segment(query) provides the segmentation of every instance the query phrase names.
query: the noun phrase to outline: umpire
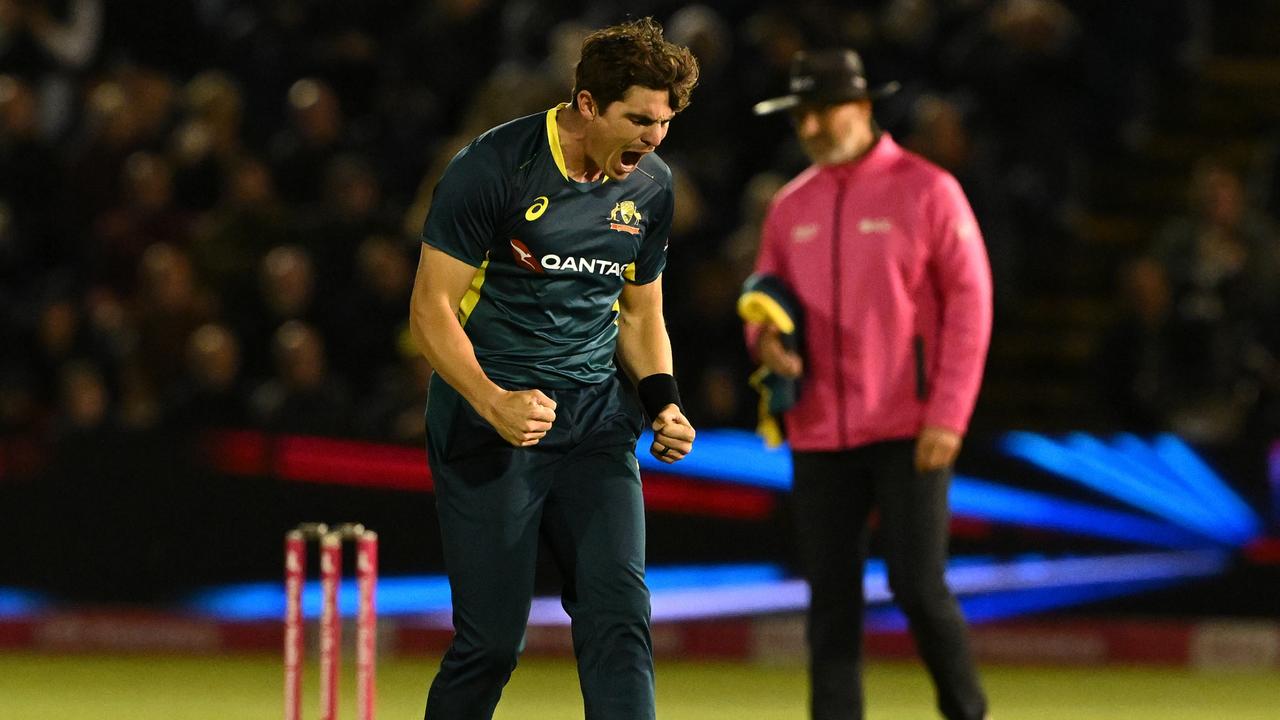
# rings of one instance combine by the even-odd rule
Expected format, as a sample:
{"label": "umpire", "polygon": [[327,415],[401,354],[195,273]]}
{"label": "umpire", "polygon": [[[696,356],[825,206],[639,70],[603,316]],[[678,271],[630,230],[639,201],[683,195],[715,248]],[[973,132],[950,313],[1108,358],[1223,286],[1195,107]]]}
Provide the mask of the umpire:
{"label": "umpire", "polygon": [[906,617],[936,689],[939,710],[948,720],[981,720],[988,708],[972,659],[962,614],[944,580],[948,534],[950,473],[976,400],[991,330],[991,277],[983,241],[966,198],[952,175],[898,146],[872,119],[872,101],[896,89],[869,87],[858,55],[850,49],[797,54],[790,75],[791,94],[756,104],[755,114],[789,111],[794,131],[813,165],[778,192],[764,221],[755,273],[776,278],[794,293],[806,322],[802,354],[784,349],[779,328],[768,322],[748,326],[748,344],[765,366],[782,377],[804,378],[796,403],[784,415],[794,463],[793,495],[800,556],[811,590],[807,635],[810,647],[811,705],[814,720],[849,720],[863,717],[861,642],[864,602],[862,591],[871,512],[878,509],[890,589]]}

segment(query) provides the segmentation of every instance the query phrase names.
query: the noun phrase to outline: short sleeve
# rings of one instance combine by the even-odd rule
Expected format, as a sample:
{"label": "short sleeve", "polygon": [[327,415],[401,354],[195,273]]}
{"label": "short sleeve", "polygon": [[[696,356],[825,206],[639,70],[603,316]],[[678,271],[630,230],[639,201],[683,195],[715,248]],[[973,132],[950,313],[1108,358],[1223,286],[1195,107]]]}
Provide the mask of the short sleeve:
{"label": "short sleeve", "polygon": [[672,222],[674,203],[674,194],[671,187],[666,187],[660,196],[660,201],[646,230],[635,265],[633,284],[643,285],[654,281],[666,268],[668,243]]}
{"label": "short sleeve", "polygon": [[501,216],[507,180],[496,155],[488,146],[474,142],[457,154],[450,162],[434,191],[430,210],[423,229],[422,241],[472,266],[480,266],[485,260]]}

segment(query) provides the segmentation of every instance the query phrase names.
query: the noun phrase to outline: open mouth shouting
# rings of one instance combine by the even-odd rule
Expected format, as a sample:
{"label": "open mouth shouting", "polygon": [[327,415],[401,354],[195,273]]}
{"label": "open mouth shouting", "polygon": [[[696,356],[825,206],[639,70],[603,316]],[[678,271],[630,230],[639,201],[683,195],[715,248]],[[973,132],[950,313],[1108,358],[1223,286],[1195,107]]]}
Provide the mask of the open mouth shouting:
{"label": "open mouth shouting", "polygon": [[649,151],[627,150],[623,150],[620,154],[619,159],[619,163],[624,174],[628,174],[634,171],[641,160]]}

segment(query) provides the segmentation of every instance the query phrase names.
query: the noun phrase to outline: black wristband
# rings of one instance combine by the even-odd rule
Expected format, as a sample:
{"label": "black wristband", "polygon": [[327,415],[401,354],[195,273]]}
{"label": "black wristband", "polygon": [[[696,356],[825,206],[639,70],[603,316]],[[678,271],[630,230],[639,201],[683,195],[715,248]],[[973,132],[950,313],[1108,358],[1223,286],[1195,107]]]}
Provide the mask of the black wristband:
{"label": "black wristband", "polygon": [[674,404],[683,411],[676,380],[671,374],[663,373],[657,373],[648,376],[639,381],[637,388],[640,400],[646,414],[651,421],[669,404]]}

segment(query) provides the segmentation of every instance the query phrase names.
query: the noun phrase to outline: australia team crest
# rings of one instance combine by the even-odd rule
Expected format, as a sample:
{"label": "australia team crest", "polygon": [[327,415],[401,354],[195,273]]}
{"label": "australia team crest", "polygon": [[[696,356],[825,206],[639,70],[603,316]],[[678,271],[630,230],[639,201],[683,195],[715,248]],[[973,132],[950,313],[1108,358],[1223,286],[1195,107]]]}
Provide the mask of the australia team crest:
{"label": "australia team crest", "polygon": [[633,201],[625,200],[616,204],[609,216],[611,230],[629,233],[633,235],[640,233],[639,223],[643,217]]}

